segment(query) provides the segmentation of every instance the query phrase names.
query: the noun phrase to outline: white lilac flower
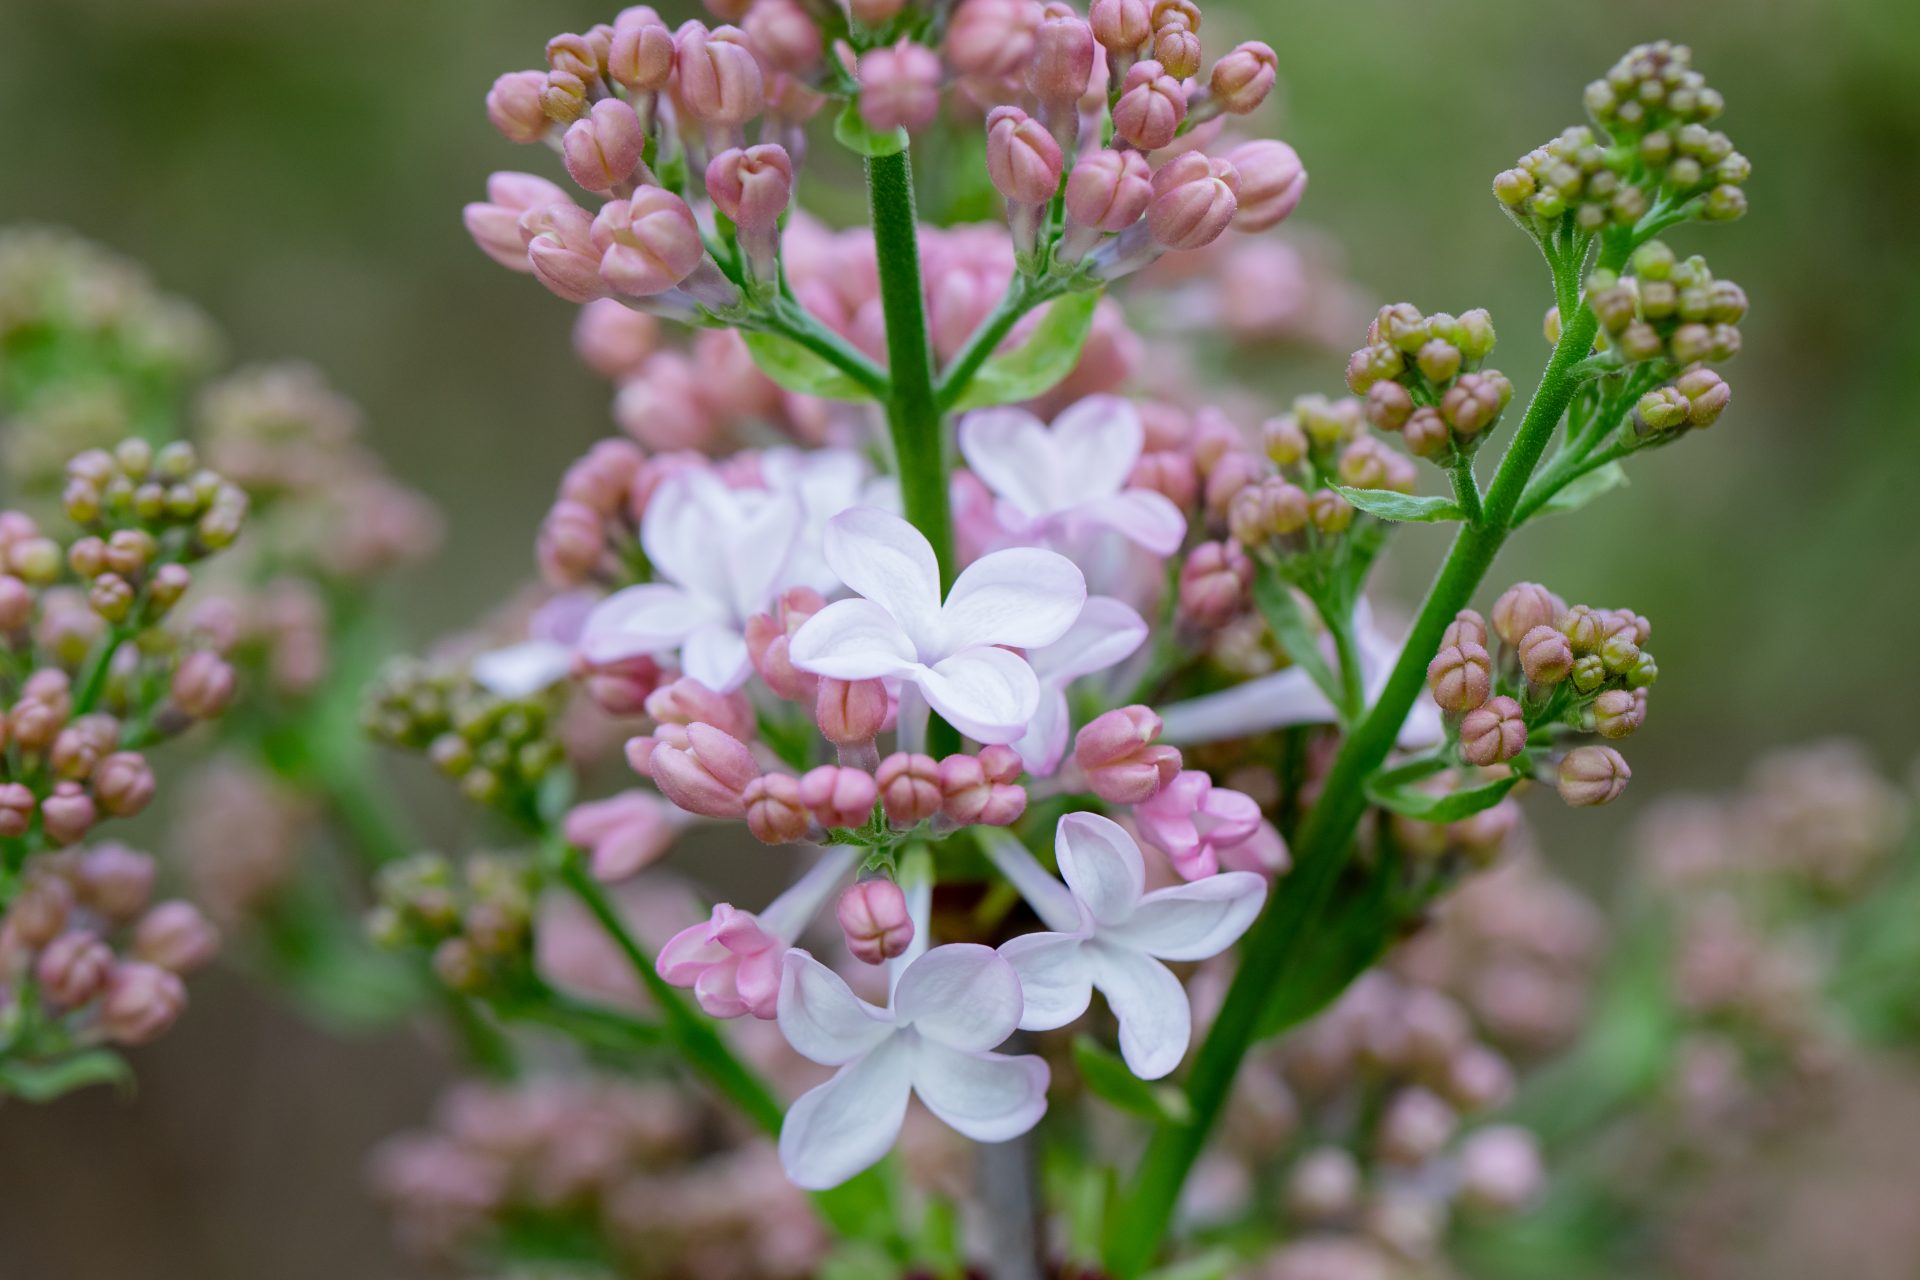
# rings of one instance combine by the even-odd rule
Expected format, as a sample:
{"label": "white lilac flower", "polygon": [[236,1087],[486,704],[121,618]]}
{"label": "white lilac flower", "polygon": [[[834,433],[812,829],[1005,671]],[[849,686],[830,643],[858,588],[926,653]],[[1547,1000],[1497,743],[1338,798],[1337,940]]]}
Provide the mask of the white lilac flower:
{"label": "white lilac flower", "polygon": [[559,594],[535,610],[528,624],[528,640],[478,655],[471,665],[472,676],[482,687],[499,697],[513,699],[526,698],[569,677],[586,620],[600,599],[591,592],[576,591]]}
{"label": "white lilac flower", "polygon": [[1071,628],[1056,642],[1028,652],[1028,660],[1040,684],[1038,708],[1025,734],[1012,743],[1029,771],[1039,778],[1055,772],[1066,751],[1072,723],[1066,692],[1076,679],[1114,667],[1133,655],[1146,638],[1149,626],[1133,608],[1112,597],[1091,596]]}
{"label": "white lilac flower", "polygon": [[1050,930],[1014,938],[999,949],[1019,976],[1024,999],[1021,1027],[1040,1031],[1067,1025],[1087,1011],[1093,989],[1101,990],[1118,1022],[1121,1053],[1130,1069],[1142,1079],[1157,1079],[1171,1072],[1185,1055],[1191,1039],[1192,1019],[1186,991],[1163,961],[1194,961],[1217,955],[1233,944],[1257,917],[1266,895],[1266,880],[1250,872],[1225,872],[1191,883],[1145,892],[1145,865],[1137,844],[1116,822],[1090,812],[1064,815],[1056,830],[1055,852],[1065,884],[1048,875],[1018,841],[1002,832],[982,830],[983,845],[996,866],[1020,892]]}

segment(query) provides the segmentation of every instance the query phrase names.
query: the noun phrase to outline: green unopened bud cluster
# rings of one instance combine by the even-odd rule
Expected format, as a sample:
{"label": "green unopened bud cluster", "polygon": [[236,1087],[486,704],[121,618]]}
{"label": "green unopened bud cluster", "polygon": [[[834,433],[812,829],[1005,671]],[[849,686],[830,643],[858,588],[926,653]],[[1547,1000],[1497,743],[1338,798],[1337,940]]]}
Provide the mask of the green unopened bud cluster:
{"label": "green unopened bud cluster", "polygon": [[530,980],[532,917],[538,881],[530,861],[513,855],[485,854],[472,856],[458,869],[443,855],[425,852],[383,868],[376,885],[376,903],[367,917],[368,934],[378,945],[395,950],[429,951],[436,974],[451,989],[469,994],[513,988]]}
{"label": "green unopened bud cluster", "polygon": [[1476,449],[1512,400],[1513,387],[1503,373],[1483,366],[1494,347],[1496,335],[1488,311],[1477,308],[1455,316],[1445,313],[1424,315],[1409,302],[1383,307],[1367,330],[1367,344],[1350,357],[1347,374],[1349,388],[1363,397],[1365,418],[1381,431],[1400,432],[1410,452],[1444,465]]}
{"label": "green unopened bud cluster", "polygon": [[[1680,260],[1664,242],[1650,241],[1635,251],[1625,274],[1596,269],[1585,281],[1585,300],[1601,324],[1603,346],[1631,364],[1659,361],[1680,365],[1726,361],[1739,353],[1743,342],[1739,325],[1748,312],[1748,299],[1743,289],[1732,280],[1716,279],[1701,255]],[[1548,322],[1549,335],[1557,338],[1558,317],[1554,312]]]}
{"label": "green unopened bud cluster", "polygon": [[473,681],[461,665],[403,660],[390,665],[370,689],[362,716],[367,733],[387,745],[422,752],[476,803],[510,808],[529,801],[539,785],[565,758],[557,733],[557,703],[545,694],[522,699],[499,698]]}
{"label": "green unopened bud cluster", "polygon": [[1228,530],[1243,548],[1287,556],[1329,549],[1353,524],[1356,509],[1333,486],[1413,493],[1417,478],[1410,460],[1375,437],[1367,428],[1361,402],[1353,396],[1332,400],[1319,394],[1296,398],[1290,413],[1269,420],[1262,429],[1266,463],[1250,456],[1247,461],[1252,470],[1227,505]]}
{"label": "green unopened bud cluster", "polygon": [[135,533],[151,540],[155,553],[170,561],[190,562],[232,545],[244,523],[249,503],[245,492],[213,470],[201,466],[192,445],[179,441],[156,449],[141,438],[123,440],[114,450],[92,449],[77,455],[68,465],[62,499],[66,513],[79,527],[104,538],[119,530]]}
{"label": "green unopened bud cluster", "polygon": [[1597,232],[1608,226],[1632,226],[1654,209],[1685,205],[1699,218],[1730,221],[1747,211],[1744,187],[1752,167],[1724,133],[1707,127],[1725,104],[1692,66],[1688,47],[1661,42],[1635,47],[1601,79],[1588,86],[1584,102],[1596,128],[1575,125],[1495,178],[1493,193],[1509,210],[1547,226],[1569,217],[1581,231]]}

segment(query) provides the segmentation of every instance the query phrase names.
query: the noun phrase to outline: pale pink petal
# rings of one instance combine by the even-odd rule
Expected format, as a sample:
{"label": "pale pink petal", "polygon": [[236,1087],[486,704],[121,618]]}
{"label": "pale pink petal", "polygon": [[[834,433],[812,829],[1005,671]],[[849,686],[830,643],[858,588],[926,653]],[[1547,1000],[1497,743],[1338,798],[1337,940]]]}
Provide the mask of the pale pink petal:
{"label": "pale pink petal", "polygon": [[1301,668],[1290,667],[1280,672],[1250,680],[1219,692],[1183,701],[1159,709],[1163,724],[1160,740],[1175,745],[1193,745],[1252,736],[1285,726],[1334,722],[1337,718],[1333,706]]}
{"label": "pale pink petal", "polygon": [[964,1052],[923,1039],[913,1046],[913,1088],[932,1113],[953,1129],[978,1142],[1003,1142],[1029,1131],[1045,1113],[1050,1072],[1041,1057]]}
{"label": "pale pink petal", "polygon": [[685,674],[715,692],[729,693],[743,684],[752,670],[749,654],[744,638],[736,628],[727,623],[712,623],[700,627],[687,636],[680,649],[680,667]]}
{"label": "pale pink petal", "polygon": [[967,1052],[985,1051],[1003,1042],[1019,1025],[1022,1007],[1021,985],[1011,966],[992,949],[978,944],[957,943],[932,948],[906,968],[896,986],[893,999],[895,1016],[900,1026],[912,1025],[922,1037]]}
{"label": "pale pink petal", "polygon": [[1023,735],[1039,706],[1039,682],[1024,659],[1004,649],[984,647],[959,652],[911,675],[931,707],[956,728],[983,743],[1009,743]]}
{"label": "pale pink petal", "polygon": [[1108,669],[1129,658],[1147,637],[1149,626],[1136,610],[1121,600],[1106,596],[1090,596],[1068,631],[1054,642],[1029,653],[1028,660],[1041,680],[1064,685],[1082,676]]}
{"label": "pale pink petal", "polygon": [[641,543],[657,576],[702,595],[719,596],[728,580],[727,544],[716,524],[716,511],[732,506],[723,482],[704,466],[676,471],[662,480],[648,500],[641,527]]}
{"label": "pale pink petal", "polygon": [[1118,492],[1143,451],[1144,429],[1133,404],[1118,396],[1096,395],[1080,400],[1057,415],[1052,424],[1054,452],[1059,470],[1061,495],[1069,506]]}
{"label": "pale pink petal", "polygon": [[702,921],[675,934],[660,950],[656,959],[656,970],[663,979],[677,987],[690,987],[706,969],[726,961],[732,954],[714,938],[713,924],[708,921]]}
{"label": "pale pink petal", "polygon": [[789,642],[789,657],[795,668],[836,679],[851,680],[904,676],[918,669],[913,641],[885,608],[869,600],[852,599],[833,602],[807,619]]}
{"label": "pale pink petal", "polygon": [[1037,548],[1014,548],[990,553],[967,567],[956,581],[941,615],[947,653],[978,645],[1005,645],[1032,649],[1052,643],[1064,636],[1083,610],[1087,595],[1085,579],[1077,565],[1058,553]]}
{"label": "pale pink petal", "polygon": [[1063,815],[1056,829],[1055,853],[1064,879],[1074,895],[1100,925],[1108,928],[1129,919],[1141,898],[1145,879],[1144,862],[1134,839],[1115,822],[1098,814],[1083,812]]}
{"label": "pale pink petal", "polygon": [[974,833],[986,856],[1032,908],[1049,930],[1061,933],[1082,933],[1088,926],[1078,901],[1067,887],[1043,869],[1019,839],[1004,829],[980,826]]}
{"label": "pale pink petal", "polygon": [[602,601],[588,617],[581,636],[581,654],[592,664],[607,664],[638,656],[662,653],[677,648],[694,629],[719,619],[711,602],[673,585],[656,582],[625,588]]}
{"label": "pale pink petal", "polygon": [[914,526],[897,516],[873,507],[853,507],[833,518],[827,525],[823,546],[828,565],[848,588],[883,608],[920,647],[937,633],[941,598],[938,564],[930,543]]}
{"label": "pale pink petal", "polygon": [[1110,528],[1155,555],[1168,556],[1177,551],[1185,540],[1187,525],[1185,516],[1171,500],[1159,492],[1145,489],[1130,489],[1104,497],[1090,499],[1070,509],[1075,521]]}
{"label": "pale pink petal", "polygon": [[783,1033],[797,1053],[823,1065],[839,1066],[873,1050],[894,1033],[895,1027],[888,1013],[856,997],[843,979],[802,950],[794,949],[785,953],[778,1004],[778,1022]]}
{"label": "pale pink petal", "polygon": [[739,969],[742,962],[740,957],[730,954],[726,960],[701,971],[693,984],[696,1002],[705,1013],[719,1019],[737,1018],[748,1012],[748,1005],[739,992],[737,981]]}
{"label": "pale pink petal", "polygon": [[836,1186],[879,1161],[891,1149],[899,1134],[911,1092],[915,1061],[912,1045],[890,1040],[838,1072],[833,1078],[803,1095],[790,1108],[780,1131],[779,1152],[783,1167],[793,1183],[807,1190],[822,1190]]}
{"label": "pale pink petal", "polygon": [[1086,1011],[1092,995],[1092,975],[1081,949],[1082,938],[1067,934],[1042,932],[1017,936],[998,948],[1020,979],[1024,1005],[1019,1027],[1028,1030],[1051,1030],[1071,1023]]}
{"label": "pale pink petal", "polygon": [[1043,683],[1038,705],[1026,732],[1012,744],[1029,772],[1038,777],[1049,777],[1055,772],[1066,751],[1070,728],[1070,713],[1066,696],[1059,684]]}
{"label": "pale pink petal", "polygon": [[733,503],[738,513],[731,528],[709,530],[708,537],[723,537],[727,550],[728,585],[736,620],[767,610],[799,543],[803,514],[797,499],[787,494],[771,494],[751,504]]}
{"label": "pale pink petal", "polygon": [[1085,947],[1095,986],[1103,993],[1118,1022],[1121,1053],[1129,1068],[1141,1079],[1158,1079],[1170,1073],[1186,1054],[1192,1031],[1192,1017],[1188,998],[1178,978],[1159,961],[1143,953],[1121,946],[1110,946],[1095,940]]}
{"label": "pale pink petal", "polygon": [[1191,961],[1209,958],[1227,949],[1248,929],[1264,904],[1267,886],[1262,876],[1246,871],[1228,871],[1195,882],[1156,890],[1143,896],[1129,919],[1102,932],[1103,938],[1169,961]]}
{"label": "pale pink petal", "polygon": [[475,681],[498,697],[509,699],[526,698],[567,678],[574,658],[572,646],[551,641],[535,639],[483,653],[474,659],[471,669]]}
{"label": "pale pink petal", "polygon": [[993,492],[1031,519],[1055,509],[1055,453],[1052,439],[1044,425],[1030,413],[1016,408],[991,408],[970,413],[961,420],[957,430],[958,446],[971,471]]}

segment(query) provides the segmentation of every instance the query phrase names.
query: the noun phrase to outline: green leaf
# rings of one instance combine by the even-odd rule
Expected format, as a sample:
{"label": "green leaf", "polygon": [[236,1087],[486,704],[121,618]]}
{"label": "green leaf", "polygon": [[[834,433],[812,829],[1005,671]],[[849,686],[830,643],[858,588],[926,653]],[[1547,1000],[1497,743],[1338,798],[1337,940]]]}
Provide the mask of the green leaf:
{"label": "green leaf", "polygon": [[1396,938],[1395,865],[1359,869],[1343,878],[1335,894],[1303,944],[1296,961],[1275,985],[1262,1014],[1257,1037],[1264,1039],[1305,1022],[1331,1003],[1359,973],[1372,966]]}
{"label": "green leaf", "polygon": [[1379,519],[1394,522],[1430,522],[1457,521],[1465,518],[1465,513],[1453,499],[1436,495],[1409,495],[1383,489],[1361,489],[1334,484],[1333,489],[1358,509]]}
{"label": "green leaf", "polygon": [[1597,498],[1629,483],[1626,473],[1620,462],[1615,460],[1582,475],[1565,485],[1543,504],[1537,514],[1567,513],[1580,509]]}
{"label": "green leaf", "polygon": [[1440,794],[1417,790],[1409,786],[1382,782],[1387,775],[1376,776],[1367,783],[1366,794],[1372,802],[1397,814],[1420,821],[1442,823],[1458,821],[1494,806],[1523,779],[1524,774],[1516,769],[1504,777],[1475,786]]}
{"label": "green leaf", "polygon": [[783,389],[824,399],[856,402],[870,400],[872,396],[869,390],[821,357],[790,339],[778,334],[750,331],[743,334],[746,345],[758,368]]}
{"label": "green leaf", "polygon": [[836,119],[833,134],[839,143],[859,155],[869,158],[896,154],[906,149],[909,141],[906,131],[899,127],[884,133],[873,131],[859,114],[857,101],[849,101]]}
{"label": "green leaf", "polygon": [[1221,1247],[1189,1259],[1167,1265],[1147,1274],[1143,1280],[1225,1280],[1232,1275],[1240,1260],[1232,1250]]}
{"label": "green leaf", "polygon": [[1152,1085],[1137,1078],[1121,1059],[1092,1038],[1082,1035],[1075,1040],[1073,1049],[1076,1064],[1089,1091],[1121,1110],[1167,1126],[1181,1126],[1188,1122],[1190,1114],[1184,1094],[1174,1088]]}
{"label": "green leaf", "polygon": [[1276,570],[1262,564],[1256,575],[1253,591],[1256,606],[1295,665],[1301,668],[1336,708],[1341,707],[1345,696],[1338,677],[1321,647],[1316,633],[1294,592]]}
{"label": "green leaf", "polygon": [[125,1059],[110,1050],[92,1049],[58,1060],[48,1062],[0,1061],[0,1097],[10,1093],[30,1103],[45,1103],[75,1090],[96,1085],[112,1085],[124,1093],[132,1091],[135,1076]]}
{"label": "green leaf", "polygon": [[979,369],[953,408],[963,410],[1028,400],[1054,387],[1072,371],[1090,332],[1101,292],[1097,289],[1067,294],[1052,303],[1029,337],[1014,349],[992,356]]}

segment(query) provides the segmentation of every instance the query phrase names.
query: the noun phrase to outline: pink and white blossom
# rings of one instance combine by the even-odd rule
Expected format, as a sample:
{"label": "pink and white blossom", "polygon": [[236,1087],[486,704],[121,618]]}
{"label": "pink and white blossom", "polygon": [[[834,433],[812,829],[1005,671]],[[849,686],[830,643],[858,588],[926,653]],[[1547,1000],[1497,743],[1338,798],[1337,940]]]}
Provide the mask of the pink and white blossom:
{"label": "pink and white blossom", "polygon": [[1145,863],[1136,842],[1116,822],[1092,813],[1064,815],[1057,826],[1055,850],[1065,884],[1048,875],[1017,840],[999,833],[983,833],[983,846],[994,863],[1035,910],[1049,931],[1022,935],[999,949],[1019,976],[1025,1000],[1020,1025],[1029,1030],[1054,1029],[1075,1021],[1088,1009],[1094,988],[1101,990],[1118,1022],[1121,1053],[1131,1070],[1142,1079],[1157,1079],[1170,1073],[1184,1057],[1191,1039],[1192,1015],[1182,982],[1162,962],[1203,960],[1229,948],[1254,921],[1267,895],[1264,878],[1248,872],[1226,872],[1192,883],[1145,892]]}
{"label": "pink and white blossom", "polygon": [[822,549],[830,569],[861,598],[837,601],[811,616],[790,641],[790,660],[797,669],[838,680],[894,679],[916,688],[930,706],[959,729],[985,743],[1007,743],[1024,735],[1040,703],[1040,683],[1028,661],[1008,648],[1039,648],[1062,638],[1080,615],[1087,596],[1081,571],[1060,554],[1034,548],[1009,549],[984,556],[963,570],[943,602],[938,564],[929,541],[907,521],[876,508],[856,506],[829,522]]}
{"label": "pink and white blossom", "polygon": [[1287,847],[1275,828],[1265,820],[1257,802],[1243,793],[1214,785],[1209,775],[1201,770],[1184,770],[1148,800],[1134,806],[1133,819],[1142,837],[1168,856],[1177,874],[1192,882],[1214,876],[1221,867],[1276,875],[1288,866]]}
{"label": "pink and white blossom", "polygon": [[897,1141],[910,1097],[914,1095],[940,1120],[975,1142],[1002,1143],[1030,1130],[1045,1112],[1050,1071],[1041,1057],[991,1052],[1019,1027],[1023,1009],[1022,984],[1011,965],[992,949],[976,944],[950,944],[925,951],[901,968],[889,1007],[881,1008],[858,998],[839,975],[800,949],[785,953],[777,1012],[780,1027],[795,1051],[815,1062],[840,1069],[830,1080],[800,1097],[788,1112],[778,1143],[782,1163],[793,1182],[810,1190],[834,1187],[880,1160]]}
{"label": "pink and white blossom", "polygon": [[484,688],[499,697],[510,699],[527,698],[569,677],[572,671],[587,618],[599,600],[592,592],[576,591],[559,594],[535,610],[528,623],[528,638],[520,643],[481,653],[471,662],[471,676]]}
{"label": "pink and white blossom", "polygon": [[1148,625],[1132,607],[1110,596],[1089,597],[1078,619],[1062,638],[1027,655],[1040,684],[1039,706],[1025,734],[1012,744],[1029,771],[1037,777],[1049,776],[1057,769],[1067,749],[1072,724],[1066,691],[1078,678],[1110,669],[1132,656],[1148,636]]}

